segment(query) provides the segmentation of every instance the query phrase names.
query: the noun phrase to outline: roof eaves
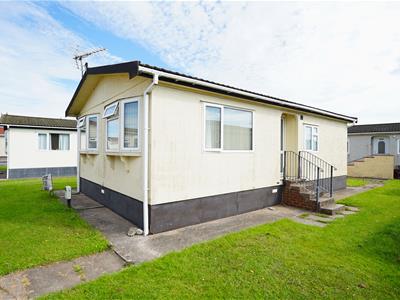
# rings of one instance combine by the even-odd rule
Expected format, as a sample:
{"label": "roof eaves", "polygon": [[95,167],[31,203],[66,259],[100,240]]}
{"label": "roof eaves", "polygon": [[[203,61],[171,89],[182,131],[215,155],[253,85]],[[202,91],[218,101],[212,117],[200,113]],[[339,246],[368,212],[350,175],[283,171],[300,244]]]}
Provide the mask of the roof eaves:
{"label": "roof eaves", "polygon": [[117,74],[120,73],[129,73],[129,79],[135,77],[138,73],[139,61],[132,61],[128,62],[109,65],[87,68],[78,85],[71,99],[65,112],[66,117],[70,116],[70,110],[74,102],[85,82],[88,76],[93,75]]}
{"label": "roof eaves", "polygon": [[[226,94],[230,95],[234,95],[236,92],[239,97],[243,97],[243,94],[247,94],[247,98],[250,100],[281,106],[289,108],[318,114],[339,119],[350,122],[357,122],[358,118],[336,113],[326,110],[310,106],[287,100],[258,93],[253,92],[246,90],[226,85],[180,73],[149,65],[141,63],[139,63],[139,74],[141,70],[146,70],[146,68],[154,70],[156,72],[160,72],[164,73],[159,75],[159,77],[165,77],[159,80],[164,80],[169,76],[166,76],[165,73],[171,74],[172,76],[176,76],[196,81],[200,86],[202,82],[209,86],[212,85],[215,91],[221,93],[219,88],[224,89],[228,89],[232,91]],[[184,85],[194,87],[193,84],[184,84],[180,81],[176,79],[174,81],[173,79],[169,81],[177,84]]]}

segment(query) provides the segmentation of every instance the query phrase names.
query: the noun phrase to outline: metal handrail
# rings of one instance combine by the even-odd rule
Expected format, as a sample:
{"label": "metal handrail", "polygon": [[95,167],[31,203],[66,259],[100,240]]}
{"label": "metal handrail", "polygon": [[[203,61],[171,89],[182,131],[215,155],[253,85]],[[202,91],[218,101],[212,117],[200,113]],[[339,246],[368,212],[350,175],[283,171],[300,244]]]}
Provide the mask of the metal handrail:
{"label": "metal handrail", "polygon": [[322,159],[316,155],[308,151],[301,150],[300,152],[299,150],[299,154],[305,153],[309,156],[315,158],[315,159],[328,165],[333,167],[335,171],[336,170],[338,169],[333,165],[326,161]]}
{"label": "metal handrail", "polygon": [[283,164],[283,174],[285,180],[298,180],[299,182],[304,188],[309,189],[315,194],[318,208],[319,206],[319,198],[321,192],[328,192],[332,198],[333,190],[333,172],[335,168],[334,166],[321,159],[316,155],[303,151],[296,152],[292,151],[284,151]]}

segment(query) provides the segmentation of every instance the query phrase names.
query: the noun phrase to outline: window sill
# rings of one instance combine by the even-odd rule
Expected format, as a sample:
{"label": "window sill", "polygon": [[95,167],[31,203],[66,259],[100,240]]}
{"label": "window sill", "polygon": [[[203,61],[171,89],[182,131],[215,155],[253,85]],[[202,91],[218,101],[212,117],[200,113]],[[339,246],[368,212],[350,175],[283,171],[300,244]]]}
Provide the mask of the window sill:
{"label": "window sill", "polygon": [[83,155],[97,155],[99,154],[98,151],[94,151],[95,150],[91,151],[80,151],[80,154]]}
{"label": "window sill", "polygon": [[141,152],[106,152],[105,154],[108,156],[141,156]]}

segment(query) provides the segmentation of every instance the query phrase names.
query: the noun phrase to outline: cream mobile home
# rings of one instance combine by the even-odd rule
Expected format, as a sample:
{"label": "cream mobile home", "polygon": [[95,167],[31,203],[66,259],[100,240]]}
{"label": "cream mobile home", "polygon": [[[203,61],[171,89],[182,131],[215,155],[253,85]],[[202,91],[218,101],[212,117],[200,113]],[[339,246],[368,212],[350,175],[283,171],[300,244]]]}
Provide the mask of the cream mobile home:
{"label": "cream mobile home", "polygon": [[[80,82],[66,111],[66,115],[78,119],[79,148],[80,158],[78,168],[80,191],[113,210],[143,229],[145,233],[155,233],[259,209],[282,202],[289,191],[284,192],[285,182],[290,180],[298,182],[318,182],[318,196],[323,192],[332,194],[334,190],[345,187],[347,164],[346,144],[348,123],[356,122],[355,118],[285,100],[235,88],[133,61],[120,64],[88,68]],[[297,205],[296,197],[292,195],[285,201]]]}
{"label": "cream mobile home", "polygon": [[15,178],[38,177],[51,173],[54,176],[72,176],[76,175],[77,158],[77,147],[76,120],[46,118],[3,114],[0,118],[0,126],[4,126],[5,130],[7,161],[7,178],[11,179]]}

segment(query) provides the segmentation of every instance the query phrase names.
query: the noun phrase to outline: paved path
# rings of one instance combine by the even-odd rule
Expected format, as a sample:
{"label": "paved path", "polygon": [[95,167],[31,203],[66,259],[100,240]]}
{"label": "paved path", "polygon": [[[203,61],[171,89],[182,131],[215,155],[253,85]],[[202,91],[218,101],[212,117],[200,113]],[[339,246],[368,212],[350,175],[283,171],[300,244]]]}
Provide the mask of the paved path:
{"label": "paved path", "polygon": [[31,299],[47,293],[53,292],[72,287],[83,282],[94,279],[104,274],[119,271],[126,263],[112,251],[107,251],[93,255],[81,257],[71,261],[54,263],[47,266],[43,266],[25,270],[7,275],[0,278],[0,299]]}
{"label": "paved path", "polygon": [[[55,263],[45,266],[30,269],[0,277],[0,299],[28,299],[52,292],[72,287],[80,283],[94,279],[106,273],[115,272],[123,268],[126,263],[136,264],[151,260],[173,251],[177,251],[198,243],[214,239],[223,235],[259,225],[273,222],[283,218],[288,218],[301,223],[322,227],[326,225],[329,221],[312,214],[304,218],[305,210],[280,205],[226,218],[186,227],[145,237],[141,236],[127,237],[128,230],[134,225],[97,202],[82,194],[73,195],[72,207],[89,223],[104,234],[111,244],[114,251],[109,251],[89,256],[81,257],[72,261]],[[370,186],[361,188],[350,188],[335,193],[335,199],[341,199],[368,190],[377,186]],[[59,197],[63,193],[57,193]]]}

